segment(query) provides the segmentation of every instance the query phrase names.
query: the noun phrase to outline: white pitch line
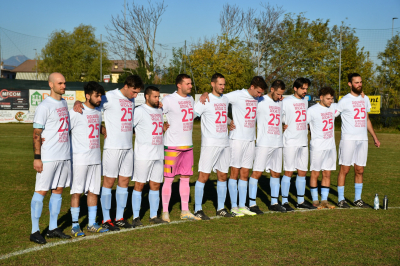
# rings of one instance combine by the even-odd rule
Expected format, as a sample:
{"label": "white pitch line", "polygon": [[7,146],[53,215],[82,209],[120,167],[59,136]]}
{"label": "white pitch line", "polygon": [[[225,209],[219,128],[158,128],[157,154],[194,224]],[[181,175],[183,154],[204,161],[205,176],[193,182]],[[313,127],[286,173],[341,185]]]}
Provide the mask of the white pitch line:
{"label": "white pitch line", "polygon": [[[170,224],[178,224],[188,222],[194,222],[196,221],[182,220],[177,221],[173,221],[167,224],[161,224],[151,225],[140,227],[129,229],[124,229],[120,231],[116,231],[99,234],[82,237],[78,238],[74,238],[71,240],[64,240],[51,243],[48,243],[44,245],[40,245],[30,248],[22,250],[9,253],[1,256],[0,259],[1,260],[7,259],[16,256],[26,254],[31,252],[38,251],[57,246],[82,241],[90,240],[105,236],[110,235],[128,232],[136,230],[142,230],[155,227],[162,226],[166,226]],[[312,210],[304,209],[299,210],[295,210],[294,212],[303,212],[318,211],[322,211],[316,209]],[[266,211],[265,214],[274,214],[279,213],[274,211]],[[346,210],[361,210],[363,208],[358,208],[352,207]],[[210,217],[210,219],[218,219],[223,217],[213,216],[215,217]],[[400,207],[389,207],[389,209],[400,209]],[[345,210],[347,209],[341,209],[337,208],[334,210]],[[330,209],[322,209],[328,211]]]}

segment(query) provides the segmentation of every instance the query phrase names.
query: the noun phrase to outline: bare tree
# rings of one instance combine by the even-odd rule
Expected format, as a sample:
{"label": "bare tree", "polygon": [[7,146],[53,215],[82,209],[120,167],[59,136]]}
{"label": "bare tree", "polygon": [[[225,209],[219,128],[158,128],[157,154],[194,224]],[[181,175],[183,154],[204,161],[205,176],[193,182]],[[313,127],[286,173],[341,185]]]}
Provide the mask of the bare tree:
{"label": "bare tree", "polygon": [[[111,21],[111,25],[107,25],[106,28],[108,34],[107,39],[110,44],[110,51],[114,54],[121,58],[124,58],[126,54],[128,60],[134,60],[139,47],[144,53],[144,57],[148,64],[146,64],[149,72],[154,73],[157,66],[160,66],[165,58],[162,54],[161,51],[156,49],[157,44],[156,41],[156,35],[159,24],[160,25],[162,16],[166,10],[167,6],[164,2],[152,3],[152,1],[148,0],[148,6],[136,4],[133,0],[131,6],[127,5],[126,21],[124,18],[124,11],[117,15],[112,17]],[[127,40],[125,47],[124,43],[125,34]]]}
{"label": "bare tree", "polygon": [[258,72],[262,68],[266,71],[268,67],[266,64],[263,68],[261,65],[266,62],[262,62],[262,58],[267,59],[268,57],[268,50],[275,42],[278,37],[277,34],[281,26],[280,22],[280,18],[285,11],[279,6],[274,7],[269,4],[261,4],[261,5],[264,9],[260,12],[259,17],[253,22],[256,24],[257,32],[256,36],[257,38],[257,66]]}
{"label": "bare tree", "polygon": [[225,4],[223,7],[223,9],[220,14],[220,19],[221,31],[222,33],[227,35],[229,38],[233,38],[239,36],[242,30],[242,29],[241,25],[243,21],[243,17],[244,13],[243,13],[242,9],[235,5]]}

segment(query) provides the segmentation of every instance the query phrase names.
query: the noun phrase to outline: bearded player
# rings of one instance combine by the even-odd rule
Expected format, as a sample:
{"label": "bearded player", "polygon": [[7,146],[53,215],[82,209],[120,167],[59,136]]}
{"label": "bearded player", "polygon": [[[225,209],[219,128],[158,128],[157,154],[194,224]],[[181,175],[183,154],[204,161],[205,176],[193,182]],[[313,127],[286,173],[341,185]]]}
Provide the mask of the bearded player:
{"label": "bearded player", "polygon": [[342,124],[341,127],[341,139],[339,147],[339,161],[340,169],[338,177],[338,206],[341,208],[349,208],[344,196],[344,191],[345,179],[352,165],[354,166],[355,178],[354,177],[355,187],[355,191],[354,206],[362,208],[371,208],[371,206],[364,202],[361,198],[363,183],[363,175],[367,160],[368,148],[368,131],[373,138],[376,147],[380,147],[380,143],[375,133],[371,122],[368,113],[371,109],[371,105],[368,96],[362,97],[362,79],[360,75],[356,73],[352,73],[348,75],[348,84],[352,91],[344,96],[338,103],[336,115],[341,115]]}
{"label": "bearded player", "polygon": [[84,90],[86,100],[83,106],[82,114],[78,113],[71,109],[70,112],[70,120],[71,140],[73,155],[73,173],[71,181],[71,204],[72,226],[71,232],[73,236],[86,236],[79,226],[80,200],[81,193],[87,194],[88,218],[88,224],[87,228],[88,232],[101,233],[109,231],[96,223],[97,205],[98,195],[100,194],[101,180],[101,162],[100,139],[100,134],[102,126],[101,122],[102,118],[101,112],[95,108],[100,106],[102,95],[105,95],[104,88],[96,82],[92,81],[85,85]]}
{"label": "bearded player", "polygon": [[165,156],[164,173],[165,178],[162,190],[162,202],[163,206],[162,219],[170,223],[169,212],[169,204],[171,195],[172,185],[175,176],[180,175],[179,190],[181,198],[181,219],[186,220],[201,220],[189,211],[188,205],[190,194],[189,178],[193,175],[193,144],[192,137],[194,114],[193,110],[194,104],[193,98],[190,94],[192,87],[192,82],[190,76],[183,74],[179,74],[176,78],[177,91],[163,98],[162,102],[163,106],[163,112],[166,116],[169,127],[166,131],[164,137],[164,144],[165,148],[164,153]]}
{"label": "bearded player", "polygon": [[[104,110],[104,114],[107,138],[104,139],[103,154],[103,173],[104,177],[100,200],[102,205],[103,219],[102,227],[114,231],[118,231],[122,228],[131,228],[132,226],[123,218],[128,196],[128,185],[133,173],[133,151],[132,147],[133,127],[133,121],[135,105],[135,99],[140,91],[144,86],[140,77],[136,75],[127,76],[123,88],[109,91],[103,96],[99,109]],[[116,214],[115,223],[111,220],[110,213],[112,196],[111,191],[116,179],[118,179],[116,194]],[[75,103],[74,111],[81,112],[79,106],[82,106],[80,102]]]}
{"label": "bearded player", "polygon": [[49,230],[45,235],[50,238],[55,237],[65,239],[71,238],[71,236],[65,234],[58,228],[57,223],[58,216],[61,208],[63,188],[69,186],[71,173],[69,127],[69,116],[67,102],[61,97],[65,92],[65,79],[63,75],[59,73],[51,73],[48,78],[48,82],[51,92],[49,96],[39,104],[35,112],[33,127],[33,136],[34,158],[33,167],[37,173],[36,176],[35,191],[31,203],[32,232],[30,236],[30,241],[41,244],[45,244],[46,240],[41,236],[39,228],[39,220],[41,216],[43,205],[43,200],[48,191],[51,190],[51,195],[49,205],[50,217]]}
{"label": "bearded player", "polygon": [[133,223],[134,227],[142,226],[139,215],[141,206],[142,192],[145,184],[148,182],[150,187],[148,197],[150,208],[150,224],[159,224],[167,222],[157,217],[157,213],[160,199],[159,193],[160,185],[163,180],[163,161],[164,157],[163,136],[163,116],[162,111],[159,107],[159,102],[160,94],[159,89],[153,86],[146,87],[144,94],[147,101],[135,110],[134,122],[135,132],[134,161],[134,173],[132,179],[135,183],[132,195]]}
{"label": "bearded player", "polygon": [[286,211],[294,211],[294,209],[289,205],[288,200],[291,179],[293,172],[297,170],[296,186],[297,194],[297,208],[311,209],[315,209],[317,208],[304,200],[304,196],[306,185],[306,175],[308,167],[308,139],[307,114],[308,102],[305,98],[308,88],[311,84],[310,80],[303,78],[297,78],[293,84],[294,94],[285,98],[282,103],[282,109],[283,123],[288,126],[283,135],[283,144],[284,174],[281,181],[282,204]]}
{"label": "bearded player", "polygon": [[229,166],[231,154],[229,144],[227,124],[227,116],[229,101],[223,94],[225,86],[225,79],[223,75],[219,73],[215,73],[211,79],[212,92],[209,96],[210,101],[202,104],[199,100],[194,107],[195,114],[201,117],[201,133],[202,137],[201,144],[201,150],[198,170],[199,176],[195,186],[195,215],[203,220],[207,220],[211,219],[202,211],[202,205],[205,183],[208,181],[211,171],[217,172],[217,189],[218,205],[216,215],[224,217],[233,217],[224,207],[227,189],[227,174],[229,170]]}
{"label": "bearded player", "polygon": [[271,211],[286,212],[286,209],[279,204],[278,201],[280,186],[280,174],[282,170],[282,149],[283,145],[282,132],[282,119],[281,115],[282,107],[282,96],[285,91],[285,86],[284,82],[280,80],[277,80],[272,83],[270,91],[267,95],[260,97],[257,109],[257,138],[255,152],[255,157],[252,176],[250,177],[249,184],[249,204],[250,210],[258,214],[263,214],[263,213],[256,204],[257,187],[259,179],[264,171],[270,172],[271,204],[269,208]]}
{"label": "bearded player", "polygon": [[[328,202],[328,197],[329,193],[331,172],[336,170],[336,149],[334,131],[334,120],[337,106],[334,102],[335,91],[330,87],[322,87],[319,91],[320,102],[307,109],[307,123],[309,124],[311,133],[310,150],[310,169],[311,173],[310,182],[310,189],[314,206],[320,209],[328,208],[329,209],[334,209],[335,207]],[[321,203],[318,199],[318,178],[320,174],[322,170],[321,193]]]}

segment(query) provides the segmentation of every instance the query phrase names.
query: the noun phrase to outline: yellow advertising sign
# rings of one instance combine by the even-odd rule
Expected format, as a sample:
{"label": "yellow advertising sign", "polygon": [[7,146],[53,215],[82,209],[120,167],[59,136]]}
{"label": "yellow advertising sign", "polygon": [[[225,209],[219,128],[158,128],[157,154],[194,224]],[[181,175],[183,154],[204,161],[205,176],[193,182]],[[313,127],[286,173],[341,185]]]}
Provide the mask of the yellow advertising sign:
{"label": "yellow advertising sign", "polygon": [[76,91],[76,100],[83,102],[84,102],[86,101],[84,91]]}
{"label": "yellow advertising sign", "polygon": [[[371,109],[369,113],[370,114],[380,114],[381,98],[381,96],[379,95],[374,95],[372,96],[368,96],[369,99],[371,104]],[[344,96],[339,96],[339,101],[340,99]]]}

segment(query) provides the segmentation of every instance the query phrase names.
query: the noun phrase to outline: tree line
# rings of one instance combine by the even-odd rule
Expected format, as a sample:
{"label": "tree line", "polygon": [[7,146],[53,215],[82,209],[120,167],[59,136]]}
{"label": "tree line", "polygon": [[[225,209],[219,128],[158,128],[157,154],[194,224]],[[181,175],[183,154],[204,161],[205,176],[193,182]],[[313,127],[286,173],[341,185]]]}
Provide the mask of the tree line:
{"label": "tree line", "polygon": [[[354,29],[342,22],[341,25],[331,25],[330,21],[321,19],[311,20],[303,14],[285,13],[282,7],[262,4],[256,8],[243,9],[235,5],[225,4],[220,13],[220,35],[200,40],[187,47],[176,47],[172,49],[172,58],[166,63],[166,56],[162,54],[162,45],[156,43],[157,32],[162,21],[162,17],[168,7],[164,1],[154,3],[150,1],[145,5],[133,3],[127,5],[126,20],[123,12],[111,17],[110,23],[106,28],[108,34],[107,41],[102,43],[102,65],[104,74],[109,74],[111,68],[110,53],[120,59],[137,60],[139,66],[135,69],[126,69],[119,81],[123,81],[127,75],[138,74],[148,84],[174,84],[176,76],[180,73],[186,73],[193,77],[196,94],[210,90],[210,78],[216,72],[222,73],[226,78],[226,92],[247,87],[254,75],[263,75],[268,83],[279,78],[289,85],[299,76],[307,77],[313,82],[310,93],[315,93],[321,86],[328,85],[339,91],[339,80],[341,88],[341,95],[348,93],[347,74],[351,72],[358,72],[363,78],[363,88],[366,94],[381,94],[388,98],[387,107],[398,108],[400,104],[400,34],[393,36],[387,43],[385,50],[377,55],[381,65],[375,65],[370,58],[369,53],[360,45]],[[38,67],[40,72],[48,73],[55,71],[62,72],[67,81],[80,81],[99,80],[100,64],[100,42],[95,38],[93,26],[80,25],[71,33],[60,31],[53,32],[48,43],[42,50]],[[341,75],[339,79],[340,49],[341,51]]]}

